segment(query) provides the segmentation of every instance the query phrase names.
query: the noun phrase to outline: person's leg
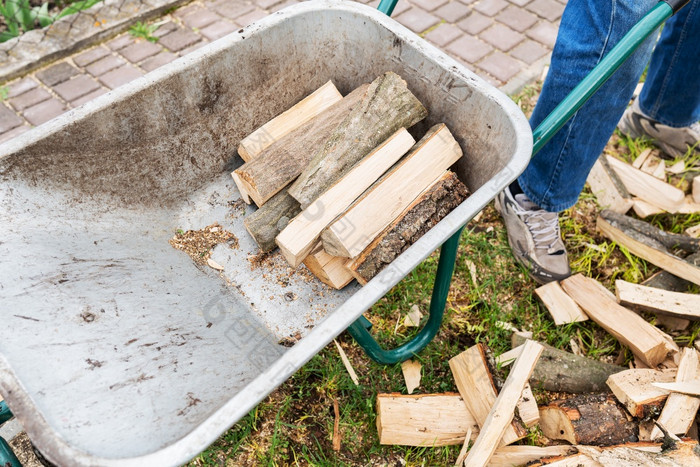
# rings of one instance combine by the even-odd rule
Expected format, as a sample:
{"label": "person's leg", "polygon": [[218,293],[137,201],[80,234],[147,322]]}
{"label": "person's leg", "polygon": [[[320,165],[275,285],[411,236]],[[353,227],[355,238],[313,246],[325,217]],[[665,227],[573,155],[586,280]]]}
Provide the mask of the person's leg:
{"label": "person's leg", "polygon": [[633,137],[648,137],[667,154],[674,157],[680,157],[687,153],[689,147],[697,147],[700,136],[700,56],[700,0],[691,0],[689,4],[667,21],[652,56],[645,84],[640,96],[625,113],[618,126],[623,133]]}
{"label": "person's leg", "polygon": [[[571,206],[576,202],[591,168],[604,147],[631,97],[653,47],[653,38],[649,38],[629,59],[532,159],[525,171],[516,182],[498,196],[496,205],[503,217],[507,230],[509,243],[516,259],[526,267],[533,279],[541,283],[562,279],[570,274],[568,259],[560,234],[557,213]],[[534,129],[601,60],[633,25],[655,4],[655,0],[569,0],[563,15],[548,74],[530,122]]]}
{"label": "person's leg", "polygon": [[693,0],[666,22],[651,59],[644,87],[640,96],[640,108],[647,115],[657,121],[672,127],[687,127],[700,120],[700,0]]}
{"label": "person's leg", "polygon": [[[631,98],[635,87],[650,56],[654,41],[652,37],[643,44],[535,156],[518,180],[523,190],[532,201],[547,211],[559,212],[575,204],[591,168],[602,151]],[[591,71],[619,40],[656,2],[652,0],[570,0],[564,12],[548,75],[530,121],[532,128],[536,127],[573,88]]]}

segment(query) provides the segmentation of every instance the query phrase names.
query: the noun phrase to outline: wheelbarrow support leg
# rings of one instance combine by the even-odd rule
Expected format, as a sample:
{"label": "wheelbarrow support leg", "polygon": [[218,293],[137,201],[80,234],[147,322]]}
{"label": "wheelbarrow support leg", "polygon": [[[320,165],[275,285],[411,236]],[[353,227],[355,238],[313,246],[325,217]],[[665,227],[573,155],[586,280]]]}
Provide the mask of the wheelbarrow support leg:
{"label": "wheelbarrow support leg", "polygon": [[368,320],[362,316],[349,327],[348,331],[371,359],[381,364],[391,365],[408,359],[428,345],[438,332],[442,321],[456,260],[460,236],[462,228],[442,245],[439,260],[430,306],[430,312],[428,320],[417,336],[410,341],[392,350],[384,350],[372,336],[368,330],[371,326]]}
{"label": "wheelbarrow support leg", "polygon": [[[0,437],[0,464],[4,467],[22,467],[22,465],[14,453],[11,447],[4,438]],[[13,418],[13,416],[8,406],[4,401],[0,401],[0,425]]]}

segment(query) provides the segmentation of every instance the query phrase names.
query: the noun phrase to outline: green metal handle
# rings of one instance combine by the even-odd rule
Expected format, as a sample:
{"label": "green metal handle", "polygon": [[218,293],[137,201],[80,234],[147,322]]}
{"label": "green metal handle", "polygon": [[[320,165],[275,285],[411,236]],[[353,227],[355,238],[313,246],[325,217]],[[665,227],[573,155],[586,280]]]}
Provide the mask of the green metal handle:
{"label": "green metal handle", "polygon": [[391,365],[408,359],[426,347],[432,340],[438,332],[442,321],[454,269],[462,228],[454,234],[442,245],[431,300],[428,320],[417,336],[408,342],[392,350],[384,350],[372,336],[368,330],[371,325],[367,319],[362,317],[354,322],[348,329],[349,333],[371,359],[381,364]]}
{"label": "green metal handle", "polygon": [[[11,447],[4,438],[0,437],[0,464],[3,467],[23,467],[14,453]],[[0,401],[0,426],[14,417],[5,401]]]}
{"label": "green metal handle", "polygon": [[6,403],[5,401],[0,401],[0,425],[1,425],[6,422],[13,418],[13,415]]}
{"label": "green metal handle", "polygon": [[673,8],[662,0],[644,16],[601,61],[537,127],[533,132],[533,155],[539,151],[581,107],[610,77],[636,49],[640,44],[674,13]]}
{"label": "green metal handle", "polygon": [[379,11],[387,15],[387,16],[391,16],[395,7],[398,2],[398,0],[381,0],[381,1],[377,8]]}

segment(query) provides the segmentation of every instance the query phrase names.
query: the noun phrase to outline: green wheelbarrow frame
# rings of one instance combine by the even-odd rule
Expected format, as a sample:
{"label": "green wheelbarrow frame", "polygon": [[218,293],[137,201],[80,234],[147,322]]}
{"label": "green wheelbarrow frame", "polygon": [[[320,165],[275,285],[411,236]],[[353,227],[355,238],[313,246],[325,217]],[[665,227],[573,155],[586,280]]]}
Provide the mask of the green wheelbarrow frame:
{"label": "green wheelbarrow frame", "polygon": [[[541,123],[533,132],[533,155],[537,153],[551,138],[612,75],[637,48],[640,44],[669,18],[687,4],[690,0],[662,0],[656,5],[639,21],[601,61]],[[454,270],[462,227],[442,245],[430,304],[428,321],[417,335],[410,341],[396,348],[389,350],[383,349],[370,333],[371,324],[363,315],[349,327],[348,331],[369,357],[378,363],[390,365],[407,360],[427,346],[433,339],[439,330],[443,317]],[[399,0],[381,0],[377,10],[390,16]]]}

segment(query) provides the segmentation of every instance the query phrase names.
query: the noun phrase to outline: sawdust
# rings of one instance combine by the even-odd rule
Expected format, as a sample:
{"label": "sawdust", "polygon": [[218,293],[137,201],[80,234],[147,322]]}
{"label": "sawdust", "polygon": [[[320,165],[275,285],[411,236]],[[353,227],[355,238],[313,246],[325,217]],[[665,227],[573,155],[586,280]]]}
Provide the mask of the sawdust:
{"label": "sawdust", "polygon": [[212,249],[217,245],[223,243],[227,243],[231,248],[236,249],[240,246],[237,237],[232,233],[225,230],[217,223],[216,223],[199,230],[178,231],[176,234],[169,242],[173,247],[186,253],[198,264],[204,265],[211,255]]}

